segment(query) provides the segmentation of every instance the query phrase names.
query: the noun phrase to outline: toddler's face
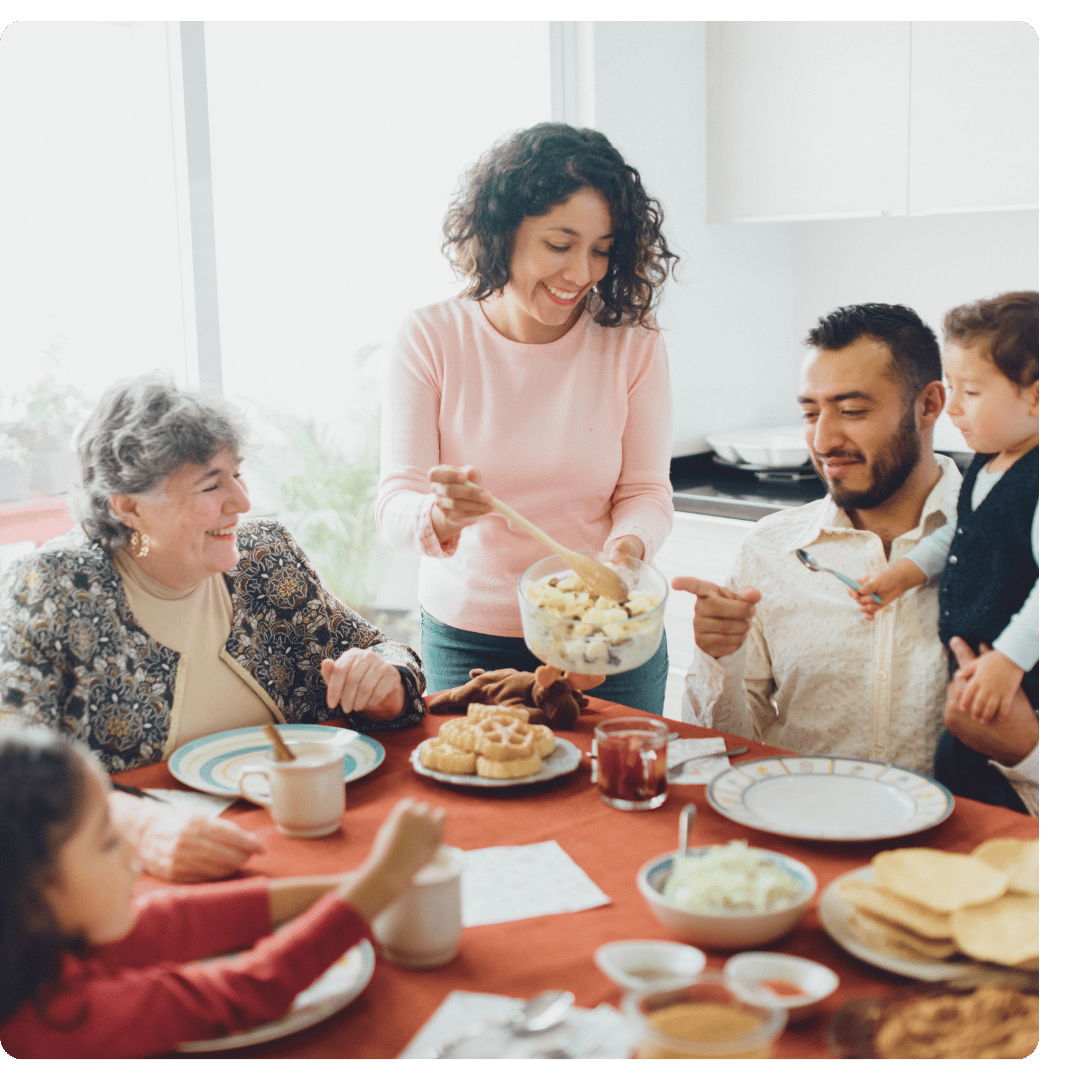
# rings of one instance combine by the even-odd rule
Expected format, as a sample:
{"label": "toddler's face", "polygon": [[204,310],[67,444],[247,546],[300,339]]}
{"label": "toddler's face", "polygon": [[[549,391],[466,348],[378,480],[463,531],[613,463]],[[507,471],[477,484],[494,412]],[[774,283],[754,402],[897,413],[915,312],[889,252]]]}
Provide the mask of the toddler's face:
{"label": "toddler's face", "polygon": [[963,345],[949,342],[943,350],[943,363],[949,394],[946,411],[971,449],[977,453],[995,454],[1017,450],[1039,432],[1037,387],[1020,387],[1005,376],[987,356],[978,343]]}
{"label": "toddler's face", "polygon": [[45,896],[54,916],[65,932],[82,934],[92,946],[118,940],[129,932],[134,922],[132,907],[132,886],[140,870],[131,845],[118,832],[110,820],[106,780],[98,770],[88,768],[85,798],[77,828],[61,847],[56,860],[53,880],[44,888]]}

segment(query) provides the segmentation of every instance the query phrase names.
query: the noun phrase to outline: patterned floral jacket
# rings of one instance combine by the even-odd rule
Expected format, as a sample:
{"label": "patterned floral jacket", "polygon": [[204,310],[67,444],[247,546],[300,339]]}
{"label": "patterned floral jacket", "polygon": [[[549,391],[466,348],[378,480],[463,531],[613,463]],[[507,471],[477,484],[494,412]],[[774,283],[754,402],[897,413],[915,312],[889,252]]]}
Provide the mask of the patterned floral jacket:
{"label": "patterned floral jacket", "polygon": [[[0,720],[14,714],[57,728],[86,742],[111,773],[162,760],[175,748],[170,722],[172,709],[183,685],[180,654],[158,643],[137,623],[127,603],[122,581],[109,553],[78,530],[15,562],[0,581]],[[337,718],[364,732],[414,726],[424,714],[424,678],[415,652],[392,640],[324,589],[302,550],[279,523],[264,518],[243,523],[236,534],[240,560],[225,576],[233,602],[233,623],[222,658],[254,690],[280,722],[313,723]],[[320,666],[322,658],[335,658],[350,647],[368,648],[400,670],[408,701],[397,718],[381,722],[327,708]]]}

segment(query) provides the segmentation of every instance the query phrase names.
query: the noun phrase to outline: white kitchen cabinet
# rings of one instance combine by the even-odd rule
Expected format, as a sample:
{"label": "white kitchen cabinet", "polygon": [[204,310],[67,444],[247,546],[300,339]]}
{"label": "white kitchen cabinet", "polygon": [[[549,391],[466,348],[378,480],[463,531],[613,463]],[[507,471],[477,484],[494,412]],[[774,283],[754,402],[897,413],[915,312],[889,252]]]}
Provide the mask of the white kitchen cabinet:
{"label": "white kitchen cabinet", "polygon": [[916,22],[912,24],[911,85],[910,214],[974,210],[1033,208],[1038,206],[1038,38],[1031,26],[1022,22]]}
{"label": "white kitchen cabinet", "polygon": [[[668,581],[677,576],[690,576],[724,585],[730,575],[732,564],[746,534],[755,522],[675,511],[674,528],[653,562]],[[664,716],[680,720],[681,700],[685,676],[693,655],[693,616],[695,597],[688,593],[671,590],[665,611],[665,621],[669,658],[669,673],[665,697]]]}
{"label": "white kitchen cabinet", "polygon": [[708,24],[706,41],[708,73],[708,218],[709,222],[806,220],[984,210],[1034,208],[1037,204],[1037,37],[1031,27],[1021,22],[729,22]]}

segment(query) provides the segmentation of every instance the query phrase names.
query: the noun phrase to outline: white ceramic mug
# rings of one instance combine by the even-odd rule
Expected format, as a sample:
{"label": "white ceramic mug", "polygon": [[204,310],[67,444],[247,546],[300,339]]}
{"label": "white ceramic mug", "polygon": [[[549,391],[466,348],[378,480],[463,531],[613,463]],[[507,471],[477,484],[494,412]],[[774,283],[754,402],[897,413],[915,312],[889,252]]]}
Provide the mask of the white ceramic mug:
{"label": "white ceramic mug", "polygon": [[442,845],[433,860],[413,877],[410,887],[396,900],[381,911],[372,921],[372,931],[383,956],[392,963],[410,968],[431,968],[447,963],[456,956],[462,933],[460,879],[463,866],[462,850]]}
{"label": "white ceramic mug", "polygon": [[[247,765],[239,772],[238,785],[243,796],[253,802],[269,809],[279,831],[286,836],[304,838],[324,836],[337,831],[345,806],[344,749],[320,743],[290,743],[289,748],[296,756],[296,760],[283,762],[269,757],[264,764]],[[270,796],[249,790],[246,782],[253,774],[266,777]]]}

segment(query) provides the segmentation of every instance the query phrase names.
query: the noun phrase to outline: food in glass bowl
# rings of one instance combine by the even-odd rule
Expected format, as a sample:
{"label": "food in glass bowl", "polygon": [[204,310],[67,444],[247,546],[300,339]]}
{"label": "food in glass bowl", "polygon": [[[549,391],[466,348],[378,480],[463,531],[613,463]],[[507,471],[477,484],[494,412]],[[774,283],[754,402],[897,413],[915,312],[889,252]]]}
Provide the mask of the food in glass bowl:
{"label": "food in glass bowl", "polygon": [[584,674],[609,675],[641,667],[657,652],[663,635],[663,613],[668,594],[667,581],[655,569],[637,559],[627,558],[624,563],[612,566],[626,586],[627,600],[620,604],[589,590],[559,556],[548,556],[527,569],[519,579],[518,592],[525,642],[536,657],[562,670]]}

